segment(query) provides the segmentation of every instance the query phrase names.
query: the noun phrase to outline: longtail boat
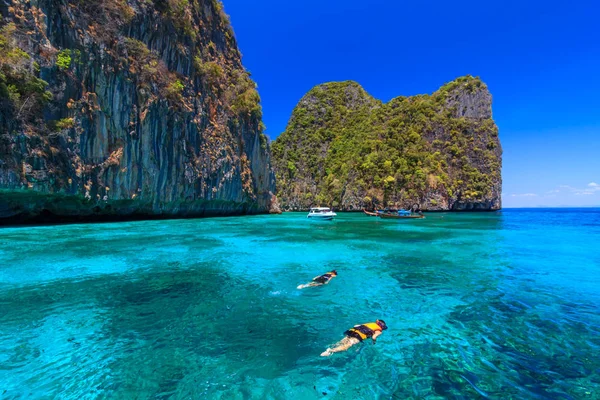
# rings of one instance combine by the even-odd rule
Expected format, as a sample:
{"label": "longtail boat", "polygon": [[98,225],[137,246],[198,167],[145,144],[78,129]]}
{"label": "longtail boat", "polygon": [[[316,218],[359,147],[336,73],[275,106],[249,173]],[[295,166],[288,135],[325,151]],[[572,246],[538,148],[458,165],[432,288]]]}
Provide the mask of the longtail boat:
{"label": "longtail boat", "polygon": [[364,210],[363,211],[364,213],[369,216],[376,216],[374,217],[378,216],[378,213],[376,212],[371,212]]}
{"label": "longtail boat", "polygon": [[378,216],[383,219],[422,219],[426,217],[423,215],[403,215],[387,213],[378,213]]}

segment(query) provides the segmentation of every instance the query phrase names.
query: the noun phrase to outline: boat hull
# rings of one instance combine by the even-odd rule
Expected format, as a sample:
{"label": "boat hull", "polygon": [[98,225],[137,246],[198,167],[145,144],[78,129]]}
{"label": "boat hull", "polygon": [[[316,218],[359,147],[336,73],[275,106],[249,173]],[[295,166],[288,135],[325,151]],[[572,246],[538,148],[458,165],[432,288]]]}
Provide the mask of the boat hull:
{"label": "boat hull", "polygon": [[308,215],[307,218],[313,220],[332,220],[337,215],[333,214],[335,215]]}
{"label": "boat hull", "polygon": [[379,217],[385,219],[422,219],[426,217],[422,215],[420,215],[402,216],[398,215],[379,213],[378,214]]}
{"label": "boat hull", "polygon": [[374,217],[378,216],[378,213],[374,212],[370,212],[365,210],[363,210],[364,213],[369,216],[376,216]]}

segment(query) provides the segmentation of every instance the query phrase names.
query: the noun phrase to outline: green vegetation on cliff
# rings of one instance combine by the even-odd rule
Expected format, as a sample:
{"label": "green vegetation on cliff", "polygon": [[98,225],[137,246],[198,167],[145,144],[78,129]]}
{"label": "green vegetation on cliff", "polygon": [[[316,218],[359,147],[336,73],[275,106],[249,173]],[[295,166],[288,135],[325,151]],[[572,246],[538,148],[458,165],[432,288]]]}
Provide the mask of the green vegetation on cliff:
{"label": "green vegetation on cliff", "polygon": [[39,78],[40,67],[27,53],[20,48],[15,37],[17,26],[13,23],[6,23],[0,30],[0,133],[3,125],[8,125],[8,121],[14,119],[15,116],[26,123],[40,113],[43,106],[52,99],[52,95],[47,89],[48,83]]}
{"label": "green vegetation on cliff", "polygon": [[485,84],[477,78],[465,76],[445,85],[433,94],[396,98],[385,104],[371,97],[356,82],[333,82],[315,87],[300,101],[293,113],[286,130],[272,145],[274,164],[278,180],[278,196],[284,208],[303,209],[317,205],[328,205],[345,209],[354,209],[391,206],[410,207],[417,204],[426,209],[500,209],[501,163],[501,151],[497,128],[491,117],[491,97]]}
{"label": "green vegetation on cliff", "polygon": [[[266,212],[274,203],[275,182],[263,126],[260,98],[250,75],[244,68],[229,19],[220,0],[113,0],[31,3],[26,0],[10,0],[0,12],[0,189],[36,192],[51,199],[54,194],[83,198],[91,209],[122,215],[143,214],[168,215],[226,213],[223,204],[238,204],[231,212]],[[24,215],[28,218],[51,209],[42,200],[30,211],[25,204],[3,203],[4,195],[0,199],[0,218]],[[65,210],[85,216],[89,210]],[[63,209],[51,207],[53,214],[59,215]]]}

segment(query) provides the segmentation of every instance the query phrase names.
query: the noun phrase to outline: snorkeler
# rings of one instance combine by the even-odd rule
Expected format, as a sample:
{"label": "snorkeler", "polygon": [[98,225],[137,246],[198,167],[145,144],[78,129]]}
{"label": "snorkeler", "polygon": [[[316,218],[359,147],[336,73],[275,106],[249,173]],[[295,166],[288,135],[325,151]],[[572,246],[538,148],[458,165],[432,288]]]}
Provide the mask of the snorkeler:
{"label": "snorkeler", "polygon": [[337,276],[337,273],[335,269],[331,271],[317,277],[313,278],[312,282],[305,284],[300,285],[296,288],[299,289],[303,289],[303,288],[319,286],[324,285],[329,283],[331,279]]}
{"label": "snorkeler", "polygon": [[345,336],[342,340],[337,343],[334,348],[329,348],[320,355],[323,356],[329,356],[334,353],[348,350],[352,346],[361,342],[367,338],[371,338],[374,345],[378,336],[382,334],[383,330],[388,329],[384,321],[379,319],[372,323],[368,323],[360,325],[356,325],[352,328],[344,332]]}

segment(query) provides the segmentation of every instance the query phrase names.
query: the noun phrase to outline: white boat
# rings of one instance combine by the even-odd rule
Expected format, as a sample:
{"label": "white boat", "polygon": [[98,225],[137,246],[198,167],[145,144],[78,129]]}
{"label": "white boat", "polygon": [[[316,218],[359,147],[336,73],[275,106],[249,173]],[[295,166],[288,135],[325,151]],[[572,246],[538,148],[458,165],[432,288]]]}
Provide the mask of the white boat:
{"label": "white boat", "polygon": [[317,220],[331,220],[338,215],[334,212],[330,210],[332,209],[325,207],[318,207],[314,208],[311,208],[309,213],[306,218]]}

